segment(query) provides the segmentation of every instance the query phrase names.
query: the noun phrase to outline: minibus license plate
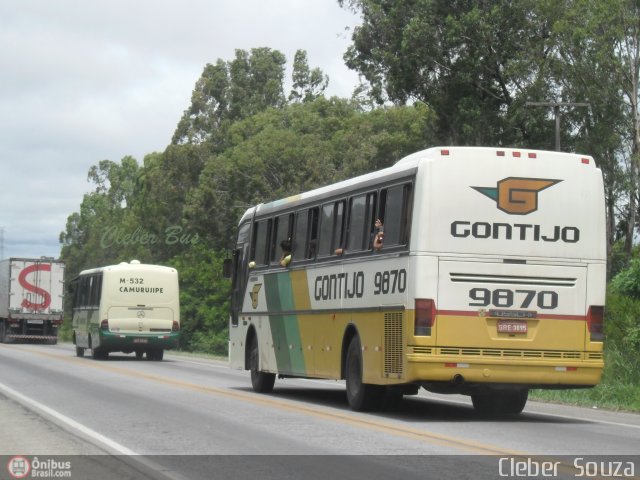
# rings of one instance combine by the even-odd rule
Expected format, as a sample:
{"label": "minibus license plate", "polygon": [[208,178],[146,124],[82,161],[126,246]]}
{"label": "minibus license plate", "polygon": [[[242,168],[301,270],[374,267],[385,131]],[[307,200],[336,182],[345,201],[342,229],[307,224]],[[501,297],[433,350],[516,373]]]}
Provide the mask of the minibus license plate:
{"label": "minibus license plate", "polygon": [[497,329],[498,333],[521,334],[526,334],[528,331],[528,326],[526,321],[516,320],[498,320],[497,325]]}
{"label": "minibus license plate", "polygon": [[133,340],[133,344],[134,343],[146,344],[148,341],[148,339],[144,338],[134,338]]}

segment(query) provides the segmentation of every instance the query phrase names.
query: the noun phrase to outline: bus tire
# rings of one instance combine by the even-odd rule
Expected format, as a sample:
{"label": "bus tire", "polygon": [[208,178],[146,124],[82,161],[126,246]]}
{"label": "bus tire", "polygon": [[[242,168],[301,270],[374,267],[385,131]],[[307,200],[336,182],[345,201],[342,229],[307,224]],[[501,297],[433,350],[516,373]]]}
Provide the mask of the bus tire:
{"label": "bus tire", "polygon": [[99,348],[93,348],[92,351],[92,358],[95,360],[107,360],[110,353]]}
{"label": "bus tire", "polygon": [[147,360],[158,361],[162,361],[163,359],[164,350],[162,349],[153,349],[147,351]]}
{"label": "bus tire", "polygon": [[253,335],[249,348],[249,366],[251,374],[251,381],[253,390],[257,393],[270,393],[273,389],[275,381],[275,374],[273,373],[263,372],[259,370],[259,348],[257,338],[257,336]]}
{"label": "bus tire", "polygon": [[0,343],[5,343],[6,337],[6,331],[5,322],[4,320],[0,320]]}
{"label": "bus tire", "polygon": [[385,393],[385,387],[383,386],[363,383],[363,368],[361,343],[357,334],[350,341],[347,351],[345,369],[346,389],[347,399],[351,408],[356,411],[369,411],[380,407],[384,399]]}
{"label": "bus tire", "polygon": [[76,356],[79,357],[84,357],[85,348],[76,346]]}
{"label": "bus tire", "polygon": [[512,390],[496,391],[474,394],[471,395],[472,402],[474,407],[477,412],[483,415],[516,415],[522,412],[527,402],[529,389],[525,388]]}
{"label": "bus tire", "polygon": [[143,359],[144,355],[144,351],[140,350],[136,350],[135,353],[136,359],[140,360]]}

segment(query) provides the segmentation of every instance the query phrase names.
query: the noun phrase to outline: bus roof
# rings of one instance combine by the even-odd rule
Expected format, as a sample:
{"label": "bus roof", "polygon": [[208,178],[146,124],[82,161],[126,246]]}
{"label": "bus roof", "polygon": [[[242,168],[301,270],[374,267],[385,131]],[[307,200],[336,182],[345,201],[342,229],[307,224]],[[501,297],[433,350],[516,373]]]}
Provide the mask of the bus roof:
{"label": "bus roof", "polygon": [[458,146],[446,146],[442,147],[434,147],[416,152],[400,159],[393,166],[348,179],[285,198],[253,206],[246,210],[241,219],[240,224],[254,215],[268,215],[274,212],[296,207],[306,203],[310,203],[320,198],[331,195],[339,195],[347,191],[352,191],[354,187],[363,188],[376,183],[383,178],[388,181],[408,177],[416,172],[421,162],[426,161],[434,161],[440,159],[444,161],[462,157],[468,157],[472,155],[479,160],[498,157],[535,159],[537,158],[556,159],[564,161],[571,160],[596,168],[595,162],[591,156],[571,153],[517,148]]}
{"label": "bus roof", "polygon": [[79,276],[88,275],[101,272],[108,271],[118,272],[123,271],[141,270],[170,271],[177,271],[173,268],[159,265],[148,264],[144,264],[135,259],[130,262],[122,262],[119,264],[100,267],[81,271]]}

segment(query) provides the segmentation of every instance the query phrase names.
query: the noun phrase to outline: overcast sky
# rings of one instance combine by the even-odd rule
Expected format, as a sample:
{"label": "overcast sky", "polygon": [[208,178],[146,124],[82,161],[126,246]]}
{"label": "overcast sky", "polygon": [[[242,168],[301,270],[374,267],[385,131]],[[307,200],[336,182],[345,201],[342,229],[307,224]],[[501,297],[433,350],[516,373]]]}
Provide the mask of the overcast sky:
{"label": "overcast sky", "polygon": [[89,168],[103,159],[117,161],[130,154],[141,163],[145,154],[165,149],[183,112],[189,106],[192,90],[206,63],[233,59],[235,50],[267,47],[281,51],[287,58],[287,79],[296,49],[306,49],[310,67],[319,67],[331,78],[327,94],[349,97],[358,81],[357,75],[344,66],[343,55],[350,42],[351,29],[358,24],[358,17],[338,6],[335,0],[0,0],[0,226],[3,230],[3,257],[60,256],[59,233],[65,229],[67,216],[79,209],[83,194],[92,189],[86,178]]}

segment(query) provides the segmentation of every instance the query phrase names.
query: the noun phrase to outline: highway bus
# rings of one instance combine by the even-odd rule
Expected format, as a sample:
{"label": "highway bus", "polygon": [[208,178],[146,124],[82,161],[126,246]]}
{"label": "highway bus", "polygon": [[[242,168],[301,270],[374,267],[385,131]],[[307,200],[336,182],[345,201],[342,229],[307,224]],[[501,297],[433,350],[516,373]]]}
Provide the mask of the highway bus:
{"label": "highway bus", "polygon": [[[556,389],[592,387],[599,382],[603,366],[603,325],[606,273],[605,210],[602,176],[592,157],[586,155],[518,149],[475,147],[432,148],[409,155],[387,168],[287,198],[250,207],[240,219],[233,256],[224,267],[232,282],[229,351],[231,368],[250,370],[253,389],[258,392],[271,392],[276,376],[345,380],[347,401],[354,410],[376,409],[418,392],[420,386],[431,392],[469,395],[476,410],[485,414],[518,414],[524,409],[530,388]],[[290,262],[281,262],[280,244],[286,240],[291,248]],[[381,246],[373,247],[380,222],[385,233]]]}
{"label": "highway bus", "polygon": [[76,346],[76,356],[83,357],[86,349],[91,349],[93,359],[107,359],[110,352],[135,353],[138,359],[145,357],[149,360],[162,361],[165,349],[177,348],[180,331],[180,318],[178,272],[173,268],[163,266],[142,264],[136,260],[115,265],[91,269],[82,271],[72,282],[73,305],[73,341]]}

